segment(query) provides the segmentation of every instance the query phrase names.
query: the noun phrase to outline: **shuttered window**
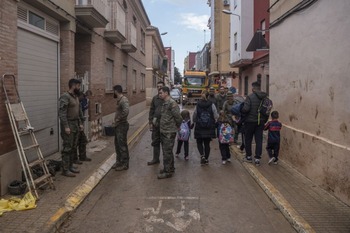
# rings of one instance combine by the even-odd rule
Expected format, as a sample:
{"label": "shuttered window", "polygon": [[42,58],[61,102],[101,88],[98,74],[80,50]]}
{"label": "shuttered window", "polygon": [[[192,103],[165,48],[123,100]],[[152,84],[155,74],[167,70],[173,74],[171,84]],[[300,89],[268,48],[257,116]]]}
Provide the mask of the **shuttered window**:
{"label": "shuttered window", "polygon": [[112,91],[113,89],[113,70],[114,64],[113,60],[107,59],[106,62],[106,91]]}

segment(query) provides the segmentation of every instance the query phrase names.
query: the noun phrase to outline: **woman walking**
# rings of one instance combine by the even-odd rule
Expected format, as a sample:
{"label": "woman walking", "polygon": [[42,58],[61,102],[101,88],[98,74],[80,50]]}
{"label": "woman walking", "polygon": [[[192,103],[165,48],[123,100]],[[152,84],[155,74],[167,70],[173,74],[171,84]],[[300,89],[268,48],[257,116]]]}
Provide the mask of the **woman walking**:
{"label": "woman walking", "polygon": [[204,92],[201,97],[197,104],[193,114],[193,121],[195,125],[194,135],[197,143],[197,147],[201,157],[201,165],[209,164],[210,144],[211,140],[216,137],[216,120],[218,116],[217,110],[215,106],[212,102],[208,100],[209,92]]}

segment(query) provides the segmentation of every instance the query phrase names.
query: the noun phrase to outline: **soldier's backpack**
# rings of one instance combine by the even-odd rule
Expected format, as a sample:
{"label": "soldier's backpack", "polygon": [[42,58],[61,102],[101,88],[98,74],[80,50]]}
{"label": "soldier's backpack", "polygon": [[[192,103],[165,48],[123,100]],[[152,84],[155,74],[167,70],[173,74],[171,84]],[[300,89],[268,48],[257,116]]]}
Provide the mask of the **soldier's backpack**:
{"label": "soldier's backpack", "polygon": [[233,133],[234,135],[233,129],[230,124],[226,123],[222,123],[219,128],[219,142],[223,144],[228,144],[233,142],[234,140]]}
{"label": "soldier's backpack", "polygon": [[197,124],[202,128],[207,129],[212,128],[213,124],[214,124],[212,114],[213,116],[212,109],[212,105],[208,106],[210,107],[204,108],[198,108],[197,106]]}
{"label": "soldier's backpack", "polygon": [[190,129],[188,125],[188,121],[183,121],[180,127],[180,129],[178,133],[178,140],[183,141],[188,141],[190,136]]}
{"label": "soldier's backpack", "polygon": [[262,118],[265,121],[267,121],[270,115],[271,111],[273,107],[273,102],[267,97],[265,97],[265,98],[261,100],[258,110],[258,122],[259,126]]}

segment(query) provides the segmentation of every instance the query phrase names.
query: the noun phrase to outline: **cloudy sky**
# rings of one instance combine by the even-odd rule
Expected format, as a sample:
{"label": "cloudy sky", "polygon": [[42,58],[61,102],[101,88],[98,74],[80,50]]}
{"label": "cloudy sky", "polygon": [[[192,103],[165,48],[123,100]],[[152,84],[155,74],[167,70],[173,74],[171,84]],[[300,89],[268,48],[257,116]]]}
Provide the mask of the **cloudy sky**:
{"label": "cloudy sky", "polygon": [[210,9],[207,4],[207,0],[142,0],[149,17],[152,25],[159,28],[160,33],[167,32],[169,34],[162,36],[164,46],[172,46],[175,51],[175,66],[179,68],[180,72],[183,72],[184,60],[189,51],[193,52],[203,48],[204,44],[204,41],[208,42],[210,39],[210,31],[207,26],[208,20],[210,16]]}

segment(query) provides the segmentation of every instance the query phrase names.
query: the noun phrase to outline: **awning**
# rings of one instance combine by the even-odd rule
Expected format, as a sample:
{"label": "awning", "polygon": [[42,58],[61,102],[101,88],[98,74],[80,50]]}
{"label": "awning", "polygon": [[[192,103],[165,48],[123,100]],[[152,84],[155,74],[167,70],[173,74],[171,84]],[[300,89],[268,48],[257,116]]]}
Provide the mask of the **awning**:
{"label": "awning", "polygon": [[269,47],[264,37],[263,36],[261,31],[256,31],[254,35],[248,46],[246,50],[247,52],[251,52],[265,50],[269,50]]}
{"label": "awning", "polygon": [[209,75],[209,77],[217,75],[221,74],[220,73],[219,71],[212,71],[214,72],[209,73],[208,77]]}

